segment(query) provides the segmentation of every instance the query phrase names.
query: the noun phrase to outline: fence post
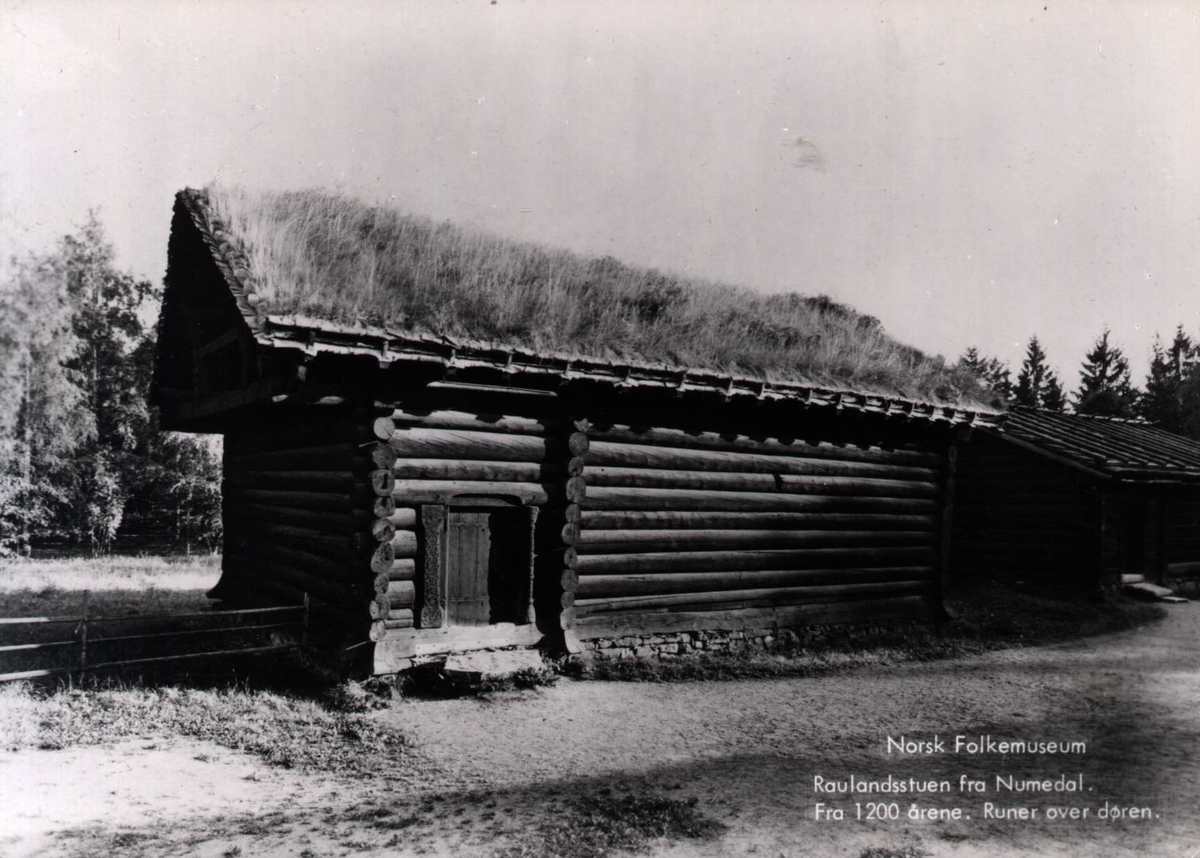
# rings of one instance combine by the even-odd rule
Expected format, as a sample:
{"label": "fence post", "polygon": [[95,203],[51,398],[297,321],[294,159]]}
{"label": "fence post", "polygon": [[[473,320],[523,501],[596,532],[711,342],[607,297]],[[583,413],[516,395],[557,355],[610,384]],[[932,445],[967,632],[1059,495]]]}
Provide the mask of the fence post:
{"label": "fence post", "polygon": [[309,629],[310,607],[310,599],[309,594],[305,591],[303,604],[304,610],[304,614],[301,647],[307,647]]}
{"label": "fence post", "polygon": [[80,627],[80,678],[83,679],[86,673],[87,663],[87,652],[88,626],[90,599],[90,590],[85,590],[83,597],[83,612]]}

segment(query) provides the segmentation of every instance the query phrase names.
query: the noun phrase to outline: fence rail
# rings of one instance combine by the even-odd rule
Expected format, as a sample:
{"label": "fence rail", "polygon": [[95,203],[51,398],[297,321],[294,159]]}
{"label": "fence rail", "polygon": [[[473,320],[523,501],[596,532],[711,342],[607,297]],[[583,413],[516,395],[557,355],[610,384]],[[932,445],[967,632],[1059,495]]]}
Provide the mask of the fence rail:
{"label": "fence rail", "polygon": [[[89,611],[90,595],[85,591],[82,613],[77,616],[45,617],[0,617],[0,627],[34,626],[48,624],[76,624],[73,639],[0,646],[0,653],[35,653],[74,647],[79,649],[77,662],[69,666],[48,667],[0,673],[0,682],[14,681],[74,673],[82,675],[91,670],[223,656],[288,650],[306,646],[308,641],[311,603],[307,592],[301,605],[227,610],[216,612],[194,612],[148,615],[94,616]],[[168,642],[190,636],[220,633],[293,629],[300,627],[300,641],[264,646],[248,646],[146,657],[89,662],[89,647],[94,651],[101,644],[158,641]],[[139,634],[122,634],[99,637],[90,634],[94,626],[115,623],[135,624],[156,621],[206,619],[215,620],[252,615],[268,615],[282,613],[301,614],[299,619],[281,622],[255,623],[247,625],[224,625],[195,629],[185,629]]]}

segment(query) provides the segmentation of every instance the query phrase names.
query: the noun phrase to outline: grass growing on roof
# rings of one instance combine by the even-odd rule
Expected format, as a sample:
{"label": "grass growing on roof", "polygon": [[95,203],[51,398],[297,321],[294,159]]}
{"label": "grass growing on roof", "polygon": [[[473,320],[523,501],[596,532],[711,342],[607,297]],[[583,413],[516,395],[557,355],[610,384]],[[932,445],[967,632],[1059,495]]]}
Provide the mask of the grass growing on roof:
{"label": "grass growing on roof", "polygon": [[333,321],[357,322],[555,352],[707,369],[741,375],[770,373],[773,377],[825,386],[903,395],[959,404],[979,404],[989,397],[975,378],[886,335],[878,320],[824,297],[793,294],[760,295],[743,288],[625,265],[610,257],[593,258],[492,236],[316,190],[260,194],[219,185],[208,188],[210,212],[246,251],[266,313],[308,315]]}

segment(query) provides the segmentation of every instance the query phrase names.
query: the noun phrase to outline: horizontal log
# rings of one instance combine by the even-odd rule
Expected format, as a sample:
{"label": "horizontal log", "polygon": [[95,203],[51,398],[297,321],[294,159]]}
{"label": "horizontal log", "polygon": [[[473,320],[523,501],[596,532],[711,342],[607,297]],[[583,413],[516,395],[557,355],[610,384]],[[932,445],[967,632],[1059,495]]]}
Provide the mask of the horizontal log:
{"label": "horizontal log", "polygon": [[801,476],[780,474],[731,473],[633,468],[602,467],[587,468],[587,483],[599,487],[633,487],[743,492],[747,491],[816,494],[839,494],[859,496],[915,497],[936,497],[939,491],[937,483],[901,480],[838,476]]}
{"label": "horizontal log", "polygon": [[366,461],[358,453],[358,449],[350,443],[341,443],[282,450],[242,454],[225,457],[224,467],[226,472],[234,471],[314,470],[351,471],[357,466],[355,460]]}
{"label": "horizontal log", "polygon": [[388,636],[388,632],[392,630],[404,630],[413,628],[413,612],[405,608],[392,608],[388,613],[388,619],[378,619],[371,623],[371,629],[368,633],[368,638],[373,641],[384,641]]}
{"label": "horizontal log", "polygon": [[315,471],[305,470],[285,471],[257,471],[225,470],[224,475],[224,482],[231,485],[268,489],[325,492],[351,491],[355,483],[355,476],[350,470],[340,471]]}
{"label": "horizontal log", "polygon": [[238,583],[250,583],[260,579],[264,579],[292,587],[301,593],[307,592],[313,597],[337,606],[346,606],[354,601],[353,589],[347,583],[340,583],[319,573],[300,568],[294,563],[258,552],[252,553],[233,550],[226,553],[222,561],[229,563],[228,570],[237,577]]}
{"label": "horizontal log", "polygon": [[234,517],[227,522],[226,530],[232,538],[244,538],[253,542],[280,543],[307,549],[337,562],[348,562],[357,554],[356,541],[350,533],[340,534],[283,524]]}
{"label": "horizontal log", "polygon": [[847,461],[877,462],[887,464],[910,464],[920,467],[936,468],[941,466],[941,455],[924,451],[868,449],[819,444],[813,445],[795,441],[765,438],[757,439],[742,435],[724,435],[712,432],[691,432],[684,430],[660,428],[634,428],[622,425],[594,426],[587,431],[590,440],[620,442],[690,449],[751,452],[768,454],[817,458],[832,458]]}
{"label": "horizontal log", "polygon": [[576,566],[581,575],[650,572],[657,573],[851,567],[855,566],[876,567],[925,565],[933,562],[935,553],[931,546],[868,547],[864,548],[827,548],[663,553],[638,553],[578,556]]}
{"label": "horizontal log", "polygon": [[385,440],[393,436],[398,428],[416,427],[446,429],[457,429],[515,434],[542,435],[563,431],[566,423],[550,419],[490,414],[480,414],[456,410],[437,410],[395,409],[391,414],[377,419],[374,425],[375,436]]}
{"label": "horizontal log", "polygon": [[579,554],[607,554],[631,552],[696,551],[715,549],[758,549],[884,545],[933,545],[939,536],[933,531],[762,530],[733,529],[727,530],[696,530],[612,530],[602,531],[586,530],[581,533],[577,545]]}
{"label": "horizontal log", "polygon": [[690,631],[717,631],[755,629],[790,629],[812,624],[827,624],[899,620],[926,620],[932,618],[933,600],[925,596],[897,597],[836,602],[821,602],[787,606],[729,609],[719,605],[710,605],[708,610],[651,610],[641,613],[630,612],[628,608],[622,613],[603,612],[579,616],[575,632],[580,639],[587,639],[642,634]]}
{"label": "horizontal log", "polygon": [[396,507],[392,513],[386,519],[398,529],[413,529],[417,521],[417,510],[407,507]]}
{"label": "horizontal log", "polygon": [[253,535],[236,531],[227,534],[224,549],[226,553],[233,552],[243,556],[256,556],[290,565],[317,575],[323,579],[338,582],[349,580],[355,565],[351,556],[332,557],[301,546],[257,539]]}
{"label": "horizontal log", "polygon": [[397,479],[537,482],[560,479],[563,475],[563,468],[555,464],[516,462],[490,462],[447,459],[398,459],[391,471]]}
{"label": "horizontal log", "polygon": [[388,569],[387,574],[390,580],[415,580],[415,559],[411,558],[396,558]]}
{"label": "horizontal log", "polygon": [[346,514],[351,512],[355,498],[355,492],[326,492],[253,489],[238,487],[233,490],[226,489],[224,496],[234,504],[242,503],[312,510],[332,511]]}
{"label": "horizontal log", "polygon": [[834,458],[773,455],[758,453],[684,449],[636,444],[594,441],[585,459],[589,470],[601,466],[645,468],[664,470],[773,474],[785,474],[819,476],[855,476],[926,481],[937,481],[939,473],[936,469],[903,464],[888,464],[880,462],[842,461]]}
{"label": "horizontal log", "polygon": [[702,511],[804,511],[808,510],[925,513],[934,513],[938,502],[932,499],[864,496],[752,492],[718,492],[682,489],[589,487],[583,508],[596,510],[651,511],[689,510]]}
{"label": "horizontal log", "polygon": [[735,605],[746,607],[795,604],[822,599],[839,601],[865,597],[882,598],[931,593],[934,585],[928,580],[888,582],[806,587],[727,590],[708,593],[689,593],[590,599],[576,598],[574,603],[580,617],[609,611],[628,611],[710,605]]}
{"label": "horizontal log", "polygon": [[375,593],[386,593],[391,583],[397,581],[415,581],[415,561],[411,558],[402,558],[394,561],[392,565],[387,571],[375,573],[373,581]]}
{"label": "horizontal log", "polygon": [[404,608],[411,608],[415,600],[415,585],[413,581],[400,581],[391,581],[386,594],[391,609]]}
{"label": "horizontal log", "polygon": [[864,512],[856,513],[800,512],[708,512],[676,511],[666,512],[644,511],[635,512],[590,510],[582,513],[582,524],[587,531],[607,529],[619,530],[638,529],[732,529],[736,528],[796,530],[801,529],[853,529],[932,530],[938,527],[939,517],[932,515],[910,515]]}
{"label": "horizontal log", "polygon": [[408,531],[396,530],[390,542],[395,558],[405,558],[416,556],[418,546],[416,533],[412,531]]}
{"label": "horizontal log", "polygon": [[333,512],[230,501],[223,505],[223,514],[229,520],[251,520],[296,526],[336,534],[365,531],[374,519],[365,511],[354,512],[347,509]]}
{"label": "horizontal log", "polygon": [[934,567],[916,567],[739,571],[693,573],[585,576],[579,579],[575,592],[578,600],[603,598],[692,593],[708,593],[732,590],[815,587],[825,588],[846,585],[903,581],[933,581]]}
{"label": "horizontal log", "polygon": [[469,460],[535,462],[558,461],[568,458],[567,447],[560,441],[529,436],[459,430],[414,428],[399,430],[386,442],[403,458],[462,459]]}
{"label": "horizontal log", "polygon": [[268,425],[250,428],[242,432],[227,433],[225,439],[225,454],[231,456],[284,451],[331,445],[339,443],[356,444],[368,443],[374,439],[368,428],[349,418],[333,421],[311,419],[311,413],[306,425],[290,425],[281,421],[273,421]]}
{"label": "horizontal log", "polygon": [[396,480],[392,488],[392,497],[400,504],[446,504],[455,497],[464,495],[484,497],[513,498],[527,504],[537,505],[546,503],[550,497],[547,488],[535,483],[511,482]]}

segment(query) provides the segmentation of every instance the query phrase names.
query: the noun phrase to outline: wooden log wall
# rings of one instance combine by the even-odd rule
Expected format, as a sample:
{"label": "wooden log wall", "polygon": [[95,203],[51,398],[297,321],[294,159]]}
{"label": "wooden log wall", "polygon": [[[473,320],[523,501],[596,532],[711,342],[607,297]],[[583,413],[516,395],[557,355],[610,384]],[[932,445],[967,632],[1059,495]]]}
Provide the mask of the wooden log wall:
{"label": "wooden log wall", "polygon": [[225,536],[221,579],[213,595],[227,600],[298,604],[307,594],[314,603],[352,623],[366,624],[360,607],[370,593],[370,578],[357,573],[364,557],[370,557],[370,461],[363,448],[362,420],[350,410],[311,406],[275,410],[257,420],[248,420],[240,431],[226,433],[224,449],[223,512]]}
{"label": "wooden log wall", "polygon": [[1164,500],[1164,582],[1169,586],[1187,585],[1189,591],[1194,591],[1194,583],[1200,579],[1200,490],[1183,491]]}
{"label": "wooden log wall", "polygon": [[711,617],[725,624],[740,614],[792,616],[794,606],[828,606],[805,610],[805,621],[820,622],[824,613],[839,620],[881,617],[898,604],[928,608],[933,594],[941,524],[939,493],[945,451],[881,450],[662,429],[637,430],[626,426],[591,427],[583,475],[587,483],[576,546],[577,587],[574,605],[582,638],[678,626],[664,612],[702,629]]}
{"label": "wooden log wall", "polygon": [[1101,491],[1092,477],[1007,443],[977,434],[971,441],[958,447],[950,577],[959,582],[983,583],[989,581],[1017,582],[1050,590],[1082,588],[1097,581],[1100,570],[1102,503]]}
{"label": "wooden log wall", "polygon": [[[376,498],[370,531],[379,544],[371,559],[378,589],[388,582],[388,605],[379,602],[371,637],[382,640],[388,629],[414,626],[414,610],[422,628],[442,624],[438,595],[430,592],[437,586],[441,535],[436,506],[451,505],[456,498],[495,498],[554,511],[538,519],[539,550],[558,566],[553,577],[556,585],[566,569],[567,546],[562,543],[562,531],[583,491],[581,452],[586,449],[586,436],[573,432],[564,420],[513,415],[494,415],[452,408],[382,407],[371,428],[377,442],[371,454],[375,467],[369,478]],[[552,596],[558,609],[563,598],[559,591]],[[542,535],[549,528],[557,529],[550,539]]]}

